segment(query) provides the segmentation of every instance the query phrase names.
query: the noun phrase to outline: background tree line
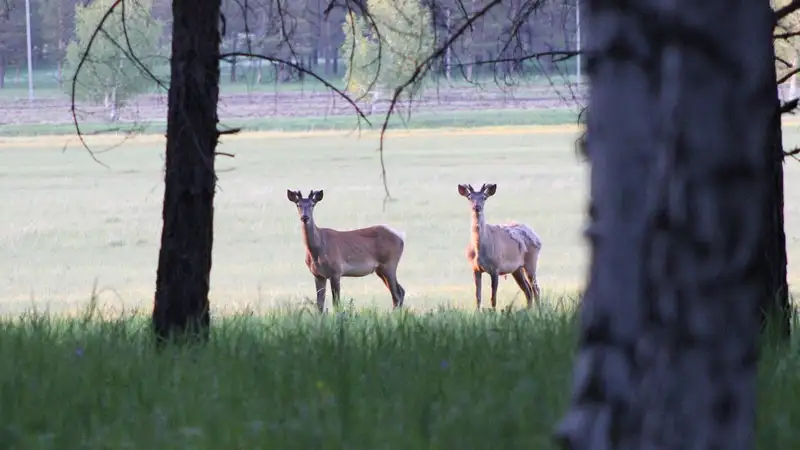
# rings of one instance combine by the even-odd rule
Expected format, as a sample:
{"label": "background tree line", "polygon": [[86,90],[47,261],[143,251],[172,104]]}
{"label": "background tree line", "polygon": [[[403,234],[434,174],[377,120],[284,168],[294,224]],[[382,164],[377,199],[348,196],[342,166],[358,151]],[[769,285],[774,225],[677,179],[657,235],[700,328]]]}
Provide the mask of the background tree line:
{"label": "background tree line", "polygon": [[[346,70],[342,46],[346,38],[347,8],[329,8],[329,2],[318,0],[223,0],[222,5],[224,24],[221,52],[251,52],[291,61],[326,78],[341,78]],[[551,60],[523,61],[519,58],[527,54],[575,48],[575,0],[558,1],[550,0],[541,1],[527,14],[520,14],[532,3],[525,0],[510,0],[494,6],[450,47],[447,56],[437,63],[438,74],[452,76],[454,71],[460,71],[467,80],[483,76],[494,76],[497,72],[490,62],[503,59],[501,71],[509,74],[527,71],[551,72],[564,69],[555,67]],[[37,69],[50,69],[60,84],[65,80],[63,68],[70,42],[81,38],[80,9],[107,9],[111,2],[102,0],[31,0],[32,43],[34,64]],[[0,17],[0,89],[4,86],[4,76],[25,74],[26,66],[25,0],[9,0],[10,9],[4,17]],[[471,16],[492,0],[438,0],[434,2],[423,1],[418,5],[431,10],[432,34],[437,44],[441,44]],[[162,24],[156,36],[138,49],[141,57],[149,53],[165,55],[169,51],[172,19],[170,0],[136,0],[127,2],[127,9],[145,10],[153,20]],[[288,67],[278,67],[277,81],[285,82],[295,80],[302,75]],[[227,76],[234,83],[242,77],[241,59],[232,59]],[[273,74],[265,74],[263,64],[257,63],[250,82],[273,81]],[[390,0],[373,0],[369,7],[379,7]],[[511,22],[517,36],[508,36]],[[402,29],[401,17],[395,16],[396,24]],[[161,65],[167,67],[168,61],[162,60]]]}

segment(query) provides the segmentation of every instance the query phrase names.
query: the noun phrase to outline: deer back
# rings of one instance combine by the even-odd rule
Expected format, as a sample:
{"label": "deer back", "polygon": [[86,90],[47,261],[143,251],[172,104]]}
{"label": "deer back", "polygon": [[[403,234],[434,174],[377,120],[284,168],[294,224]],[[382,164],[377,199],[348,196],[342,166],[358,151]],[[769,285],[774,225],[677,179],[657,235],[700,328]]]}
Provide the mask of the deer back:
{"label": "deer back", "polygon": [[520,239],[508,225],[487,225],[487,238],[482,241],[481,246],[481,252],[486,259],[490,260],[497,270],[504,273],[508,273],[512,272],[524,264],[524,256],[527,250],[527,246],[524,241]]}
{"label": "deer back", "polygon": [[342,273],[358,275],[372,273],[379,265],[396,264],[404,248],[404,242],[401,235],[387,227],[379,225],[358,229],[341,231],[325,228],[320,228],[325,244],[325,252],[329,260],[337,262]]}

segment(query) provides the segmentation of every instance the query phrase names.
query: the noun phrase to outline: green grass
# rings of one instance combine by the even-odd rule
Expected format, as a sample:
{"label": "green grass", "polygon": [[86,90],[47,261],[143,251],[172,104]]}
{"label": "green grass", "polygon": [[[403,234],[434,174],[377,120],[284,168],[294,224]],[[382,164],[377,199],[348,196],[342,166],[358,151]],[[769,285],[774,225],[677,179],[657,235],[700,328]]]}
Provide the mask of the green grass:
{"label": "green grass", "polygon": [[23,319],[21,325],[0,324],[0,356],[15,362],[0,369],[0,382],[14,391],[2,396],[0,441],[8,448],[257,449],[347,448],[351,449],[480,448],[549,448],[549,431],[565,404],[574,327],[571,320],[553,313],[540,320],[528,314],[471,314],[452,310],[423,315],[364,312],[322,316],[314,314],[276,313],[263,318],[231,317],[215,322],[212,341],[208,348],[155,354],[145,325],[136,319],[84,324],[77,320],[41,317]]}
{"label": "green grass", "polygon": [[[286,200],[286,189],[325,189],[325,200],[315,209],[318,225],[345,229],[385,223],[408,233],[398,275],[406,290],[408,306],[420,310],[445,306],[472,306],[472,277],[463,253],[470,234],[470,205],[457,194],[457,183],[496,181],[499,193],[487,204],[487,218],[493,222],[515,220],[530,224],[545,240],[538,278],[545,292],[560,293],[582,285],[586,249],[581,235],[586,167],[573,153],[574,133],[538,134],[534,128],[521,133],[486,134],[479,130],[395,131],[388,135],[385,154],[390,191],[395,199],[383,212],[377,136],[342,133],[259,136],[224,136],[219,151],[234,153],[236,158],[218,158],[219,186],[215,202],[215,240],[211,295],[216,307],[233,310],[248,305],[260,310],[300,302],[314,295],[313,279],[303,262],[304,254],[296,208]],[[0,140],[0,246],[7,252],[0,260],[0,270],[9,282],[0,283],[0,312],[19,313],[34,302],[57,312],[83,306],[97,278],[103,305],[145,308],[151,303],[160,236],[163,189],[163,138],[144,136],[98,156],[111,170],[94,163],[72,137],[40,137]],[[341,294],[360,306],[390,307],[386,289],[376,276],[344,279]],[[500,282],[500,306],[525,302],[511,278]],[[87,142],[98,151],[118,140],[96,136]]]}
{"label": "green grass", "polygon": [[[540,110],[500,110],[450,111],[439,113],[415,113],[408,117],[393,115],[390,121],[390,129],[427,129],[434,128],[532,125],[577,124],[577,111],[568,109],[542,109]],[[250,120],[222,120],[220,129],[239,127],[247,131],[306,131],[335,130],[348,131],[357,129],[358,123],[355,115],[340,115],[342,116],[286,117],[268,117]],[[166,121],[157,122],[127,123],[112,123],[89,122],[80,124],[83,133],[100,134],[124,134],[134,130],[138,133],[153,134],[164,134],[166,130]],[[0,125],[0,136],[75,135],[75,126],[71,123],[53,124],[42,123],[38,124],[12,124]],[[385,119],[384,115],[377,114],[369,118],[370,123],[361,122],[362,130],[380,130]]]}
{"label": "green grass", "polygon": [[[7,363],[0,370],[0,442],[8,449],[299,449],[322,448],[372,449],[555,449],[550,433],[568,405],[576,326],[574,316],[561,308],[535,312],[488,312],[481,314],[444,309],[423,314],[404,312],[388,314],[372,310],[321,315],[299,311],[276,311],[261,317],[242,315],[214,319],[211,343],[206,348],[172,349],[156,354],[146,320],[127,316],[103,321],[30,314],[13,321],[0,321],[0,358]],[[757,447],[764,450],[796,448],[800,440],[800,409],[796,401],[800,386],[797,338],[789,352],[764,351],[760,369]]]}
{"label": "green grass", "polygon": [[[397,273],[407,292],[407,306],[419,311],[446,306],[473,307],[473,280],[464,254],[470,231],[468,202],[457,194],[457,183],[496,182],[499,191],[486,205],[487,220],[496,223],[514,220],[531,225],[544,241],[538,276],[541,286],[550,295],[572,292],[583,287],[588,252],[583,235],[588,166],[575,155],[573,144],[576,134],[532,128],[514,131],[470,130],[393,131],[387,137],[385,158],[392,201],[383,211],[377,134],[322,133],[224,136],[219,151],[234,153],[236,158],[217,158],[219,181],[215,204],[215,236],[210,296],[216,308],[232,312],[246,306],[261,311],[284,305],[296,305],[314,297],[314,282],[305,265],[300,223],[294,206],[286,200],[286,189],[325,189],[325,199],[314,212],[319,226],[347,229],[386,223],[407,233],[406,248]],[[97,156],[111,169],[95,164],[73,137],[36,137],[0,140],[0,274],[0,313],[18,313],[36,304],[57,313],[83,307],[96,280],[102,307],[148,308],[151,304],[160,237],[163,190],[163,137],[143,136]],[[785,213],[790,283],[797,282],[800,242],[800,164],[787,161]],[[341,294],[361,307],[389,308],[391,303],[385,288],[376,276],[343,279]],[[499,306],[525,303],[511,278],[500,280]],[[99,152],[120,139],[99,136],[87,138],[89,145]],[[784,134],[787,147],[800,144],[800,127],[786,125]]]}
{"label": "green grass", "polygon": [[[392,131],[385,145],[390,188],[395,200],[382,210],[376,134],[325,133],[225,136],[219,150],[236,154],[235,159],[219,158],[212,279],[213,335],[209,348],[155,354],[145,318],[138,316],[104,320],[67,317],[58,313],[83,311],[90,296],[107,317],[120,310],[147,310],[151,305],[160,236],[164,138],[144,135],[98,156],[110,169],[95,164],[74,141],[66,136],[0,139],[0,316],[0,338],[0,387],[0,444],[16,449],[95,448],[133,449],[330,448],[374,449],[553,448],[549,433],[567,405],[576,327],[568,294],[583,286],[587,260],[583,231],[587,168],[574,153],[575,134],[530,128],[514,131],[480,130]],[[407,291],[407,311],[389,314],[390,298],[377,277],[342,280],[342,295],[352,308],[345,313],[320,316],[302,311],[313,295],[313,279],[304,266],[299,221],[285,189],[325,189],[325,199],[316,210],[318,225],[345,229],[385,222],[406,232],[406,249],[397,274]],[[469,234],[469,205],[456,194],[457,183],[497,182],[499,191],[486,206],[489,222],[519,221],[531,225],[544,239],[538,278],[547,298],[544,314],[517,311],[523,300],[513,281],[500,279],[499,306],[509,312],[472,313],[474,289],[464,253]],[[766,349],[760,370],[758,449],[796,448],[800,438],[798,338],[786,354]],[[786,225],[790,280],[795,283],[800,252],[800,166],[789,160],[786,166]],[[800,144],[800,129],[795,125],[783,129],[787,147]],[[115,142],[110,136],[87,138],[97,151]],[[18,315],[34,305],[49,315]]]}

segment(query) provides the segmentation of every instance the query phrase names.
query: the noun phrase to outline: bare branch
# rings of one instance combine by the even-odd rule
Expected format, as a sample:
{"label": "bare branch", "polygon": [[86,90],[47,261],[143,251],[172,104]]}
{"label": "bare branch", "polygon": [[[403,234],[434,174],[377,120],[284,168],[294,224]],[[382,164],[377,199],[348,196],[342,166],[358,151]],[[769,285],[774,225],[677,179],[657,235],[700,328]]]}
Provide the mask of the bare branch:
{"label": "bare branch", "polygon": [[782,76],[778,78],[776,83],[779,85],[782,84],[790,79],[796,74],[800,73],[800,68],[794,68],[787,73]]}
{"label": "bare branch", "polygon": [[800,0],[794,0],[783,7],[779,9],[775,12],[775,22],[778,22],[792,13],[800,9]]}
{"label": "bare branch", "polygon": [[793,99],[782,103],[779,110],[780,114],[784,114],[793,112],[798,106],[799,101],[800,103],[800,98],[795,98]]}
{"label": "bare branch", "polygon": [[218,136],[228,135],[232,135],[240,133],[242,129],[238,127],[236,128],[232,128],[225,130],[219,130],[217,133]]}
{"label": "bare branch", "polygon": [[392,198],[388,188],[384,158],[384,143],[385,135],[391,115],[395,108],[400,95],[410,86],[429,71],[431,62],[442,56],[447,49],[479,19],[485,15],[493,8],[501,3],[501,0],[493,0],[475,14],[461,27],[447,39],[443,45],[442,45],[420,64],[416,68],[410,77],[402,84],[395,89],[393,96],[381,128],[379,144],[381,171],[385,194],[384,204]]}
{"label": "bare branch", "polygon": [[302,72],[314,78],[321,83],[327,88],[331,90],[347,101],[354,109],[359,118],[363,120],[371,126],[371,123],[359,106],[345,93],[314,72],[290,61],[283,60],[283,59],[265,55],[242,52],[228,52],[220,55],[220,59],[225,60],[232,57],[243,57],[266,60],[275,63],[282,63],[300,72]]}
{"label": "bare branch", "polygon": [[788,32],[778,33],[773,35],[773,39],[778,39],[787,40],[793,37],[800,36],[800,31],[791,31],[793,32]]}
{"label": "bare branch", "polygon": [[93,160],[104,167],[108,168],[110,167],[98,160],[93,152],[86,143],[80,128],[75,106],[76,86],[78,75],[90,52],[93,44],[97,36],[101,31],[104,24],[114,11],[124,0],[116,0],[108,9],[101,19],[98,25],[91,35],[85,51],[81,57],[75,71],[75,75],[72,80],[71,89],[71,107],[70,109],[77,135],[81,143]]}

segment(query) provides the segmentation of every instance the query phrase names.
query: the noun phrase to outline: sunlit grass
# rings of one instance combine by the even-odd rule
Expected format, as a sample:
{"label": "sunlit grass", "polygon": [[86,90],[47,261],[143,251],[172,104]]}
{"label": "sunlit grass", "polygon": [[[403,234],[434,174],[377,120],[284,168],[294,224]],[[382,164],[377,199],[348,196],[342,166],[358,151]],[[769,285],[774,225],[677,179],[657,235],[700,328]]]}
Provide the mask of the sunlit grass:
{"label": "sunlit grass", "polygon": [[[555,449],[550,433],[568,405],[577,322],[571,309],[557,306],[538,311],[467,311],[442,308],[423,313],[347,309],[322,316],[302,309],[275,310],[264,315],[241,314],[213,318],[212,339],[205,348],[173,349],[156,353],[145,317],[126,315],[106,319],[28,314],[0,321],[0,387],[0,440],[5,448],[28,449],[221,449],[294,449],[325,448],[372,449]],[[800,387],[800,363],[794,342],[789,352],[766,349],[760,375],[758,449],[795,448],[800,441],[800,412],[796,400]]]}

